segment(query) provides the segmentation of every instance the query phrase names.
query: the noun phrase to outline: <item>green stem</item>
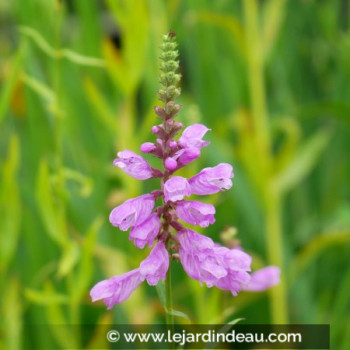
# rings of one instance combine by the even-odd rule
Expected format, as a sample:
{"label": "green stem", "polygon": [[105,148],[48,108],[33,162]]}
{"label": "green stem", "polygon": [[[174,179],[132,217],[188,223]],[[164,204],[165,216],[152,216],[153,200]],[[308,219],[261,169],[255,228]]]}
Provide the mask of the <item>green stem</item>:
{"label": "green stem", "polygon": [[[174,332],[174,317],[172,313],[173,309],[172,294],[172,288],[171,267],[171,259],[169,263],[169,268],[167,274],[165,283],[166,291],[166,322],[168,330],[170,330],[173,335]],[[172,341],[169,346],[170,349],[175,349],[175,345]]]}
{"label": "green stem", "polygon": [[171,267],[171,262],[170,260],[169,267],[169,268],[167,273],[165,285],[166,285],[166,307],[167,311],[166,316],[166,323],[171,326],[175,325],[174,324],[174,317],[172,313],[171,313],[173,309],[172,296],[172,286]]}
{"label": "green stem", "polygon": [[288,322],[288,315],[285,282],[283,264],[283,252],[282,231],[281,216],[282,218],[281,209],[281,201],[280,196],[270,185],[269,199],[266,203],[266,229],[268,237],[267,242],[267,252],[269,264],[281,267],[282,269],[281,280],[279,284],[269,290],[271,316],[274,324],[284,324]]}
{"label": "green stem", "polygon": [[266,102],[266,96],[263,72],[264,63],[262,38],[260,34],[261,30],[259,26],[258,5],[256,0],[245,0],[244,3],[245,16],[246,48],[246,53],[248,64],[248,75],[252,109],[252,114],[254,125],[254,131],[258,146],[257,150],[260,156],[268,160],[270,155],[270,136]]}
{"label": "green stem", "polygon": [[[276,191],[273,186],[272,169],[271,136],[269,128],[264,77],[264,68],[263,45],[259,20],[259,10],[257,0],[244,0],[245,25],[246,43],[246,52],[248,64],[248,71],[251,101],[252,107],[252,118],[254,126],[255,147],[257,154],[256,165],[261,176],[258,185],[266,217],[266,227],[267,239],[266,246],[269,264],[275,265],[282,268],[282,276],[283,274],[283,238],[281,220],[281,194]],[[286,323],[288,319],[286,291],[283,277],[281,283],[270,290],[270,299],[272,323]]]}

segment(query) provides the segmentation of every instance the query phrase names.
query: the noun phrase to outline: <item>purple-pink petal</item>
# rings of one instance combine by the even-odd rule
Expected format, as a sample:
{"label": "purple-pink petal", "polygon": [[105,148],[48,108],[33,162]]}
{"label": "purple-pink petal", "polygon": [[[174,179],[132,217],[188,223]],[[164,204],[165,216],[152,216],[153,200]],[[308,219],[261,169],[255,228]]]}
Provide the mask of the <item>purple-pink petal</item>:
{"label": "purple-pink petal", "polygon": [[199,158],[200,154],[200,148],[192,147],[188,147],[190,148],[185,148],[181,149],[175,153],[174,157],[180,165],[184,166],[198,158]]}
{"label": "purple-pink petal", "polygon": [[154,214],[150,215],[147,219],[140,224],[136,226],[134,226],[129,235],[129,239],[134,241],[135,246],[141,249],[143,249],[148,242],[148,246],[152,246],[154,240],[157,236],[159,232],[160,226],[160,221],[158,215],[154,213]]}
{"label": "purple-pink petal", "polygon": [[222,163],[214,167],[205,168],[201,172],[189,179],[189,182],[191,186],[191,190],[193,194],[202,195],[207,195],[216,193],[223,190],[229,190],[232,186],[233,170],[231,165],[226,163]]}
{"label": "purple-pink petal", "polygon": [[[248,254],[246,253],[242,250],[237,248],[229,249],[225,247],[221,247],[219,248],[224,249],[225,257],[224,255],[225,262],[229,268],[233,266],[235,271],[250,271],[250,267],[252,262],[252,257]],[[217,250],[219,249],[218,247]]]}
{"label": "purple-pink petal", "polygon": [[136,288],[140,285],[144,278],[140,273],[139,269],[135,269],[120,276],[115,276],[107,280],[104,280],[98,283],[91,289],[90,294],[93,302],[104,298],[104,302],[107,306],[110,310],[114,305],[124,301],[129,297]]}
{"label": "purple-pink petal", "polygon": [[178,234],[177,238],[180,244],[180,249],[184,250],[192,254],[200,252],[204,252],[204,253],[208,252],[215,247],[215,244],[212,239],[206,236],[200,234],[192,230],[188,229],[186,229]]}
{"label": "purple-pink petal", "polygon": [[148,162],[141,156],[129,150],[125,150],[118,153],[118,158],[114,160],[113,164],[121,169],[122,171],[136,179],[143,180],[148,179],[152,177],[152,169]]}
{"label": "purple-pink petal", "polygon": [[251,257],[239,249],[230,249],[217,245],[210,239],[191,230],[187,229],[179,233],[178,240],[180,244],[179,251],[180,260],[187,274],[198,281],[203,282],[209,287],[215,286],[221,289],[228,290],[235,295],[242,289],[242,285],[248,284],[250,279],[250,274],[249,276]]}
{"label": "purple-pink petal", "polygon": [[185,196],[189,196],[191,195],[190,186],[186,178],[179,176],[174,176],[165,182],[164,187],[164,197],[166,202],[171,201],[177,201],[182,200]]}
{"label": "purple-pink petal", "polygon": [[215,222],[214,213],[215,215],[215,207],[211,204],[207,204],[196,201],[179,201],[176,205],[176,212],[179,218],[184,221],[190,224],[195,225],[199,225],[202,227],[206,227]]}
{"label": "purple-pink petal", "polygon": [[167,250],[163,242],[159,241],[155,246],[148,257],[143,261],[141,262],[140,267],[140,272],[142,276],[146,279],[149,285],[156,285],[160,279],[165,280],[166,276],[169,266],[169,255]]}
{"label": "purple-pink petal", "polygon": [[268,266],[259,270],[258,270],[251,274],[251,279],[247,284],[243,284],[243,290],[248,291],[252,291],[256,292],[263,291],[279,283],[280,281],[280,269],[275,266]]}
{"label": "purple-pink petal", "polygon": [[109,219],[112,225],[120,228],[120,230],[125,231],[129,229],[130,227],[139,225],[145,220],[146,220],[151,213],[155,204],[155,200],[153,196],[148,194],[134,198],[130,199],[124,202],[124,203],[113,209],[109,217]]}
{"label": "purple-pink petal", "polygon": [[205,126],[201,124],[193,124],[185,129],[182,134],[179,140],[181,145],[186,148],[190,148],[192,147],[197,148],[201,148],[208,145],[210,143],[202,140],[202,139],[206,133],[206,132],[210,130]]}

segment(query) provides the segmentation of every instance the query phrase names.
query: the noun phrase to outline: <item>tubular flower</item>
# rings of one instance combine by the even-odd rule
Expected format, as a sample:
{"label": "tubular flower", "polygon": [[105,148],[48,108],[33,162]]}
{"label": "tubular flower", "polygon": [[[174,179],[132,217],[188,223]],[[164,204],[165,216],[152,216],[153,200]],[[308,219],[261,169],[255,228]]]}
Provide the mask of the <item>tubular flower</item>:
{"label": "tubular flower", "polygon": [[91,289],[90,294],[93,302],[102,299],[110,310],[114,305],[125,301],[140,284],[146,279],[149,285],[156,285],[160,279],[164,280],[169,266],[169,256],[163,242],[158,242],[148,257],[143,261],[141,263],[139,268],[128,272],[120,276],[115,276],[107,280],[102,281],[98,283]]}
{"label": "tubular flower", "polygon": [[127,174],[131,176],[136,179],[143,180],[151,178],[153,174],[152,168],[149,164],[144,158],[129,150],[125,150],[118,153],[118,158],[114,160],[113,164],[118,167]]}
{"label": "tubular flower", "polygon": [[187,179],[184,178],[180,176],[175,176],[165,182],[164,187],[164,198],[166,202],[171,201],[175,201],[182,200],[186,195],[187,197],[191,195],[191,189]]}
{"label": "tubular flower", "polygon": [[135,269],[120,276],[116,276],[98,283],[91,289],[90,294],[93,302],[98,300],[103,299],[109,310],[116,304],[124,301],[129,298],[132,293],[142,282],[142,278],[139,269]]}
{"label": "tubular flower", "polygon": [[248,291],[258,292],[263,291],[279,283],[280,279],[280,270],[278,267],[274,266],[268,266],[264,268],[263,268],[252,273],[249,283],[244,286],[243,290]]}
{"label": "tubular flower", "polygon": [[246,253],[238,249],[230,249],[221,246],[215,245],[213,241],[191,230],[187,229],[179,233],[178,238],[180,244],[179,253],[180,260],[187,274],[198,281],[203,282],[209,287],[215,286],[221,289],[228,290],[232,292],[235,296],[250,279],[249,270],[250,272],[251,257]]}
{"label": "tubular flower", "polygon": [[188,148],[195,148],[200,149],[205,146],[209,145],[209,142],[205,141],[202,140],[202,139],[209,129],[205,126],[201,124],[193,124],[185,129],[182,134],[179,140],[180,143],[183,147]]}
{"label": "tubular flower", "polygon": [[149,217],[155,204],[155,200],[154,196],[150,194],[146,194],[135,198],[130,199],[125,202],[119,206],[113,209],[110,215],[109,219],[113,226],[119,227],[120,230],[125,231],[129,229],[130,227],[139,225],[140,224]]}
{"label": "tubular flower", "polygon": [[[157,140],[153,142],[144,142],[140,148],[143,153],[160,159],[163,166],[161,170],[153,168],[143,157],[129,150],[120,151],[113,164],[135,179],[144,180],[161,177],[160,187],[150,193],[129,199],[112,210],[109,219],[112,225],[117,227],[122,231],[130,230],[129,239],[134,241],[136,248],[143,249],[146,245],[153,247],[148,257],[140,263],[139,267],[122,275],[99,282],[90,291],[92,301],[103,300],[109,309],[114,305],[126,300],[145,279],[149,285],[156,285],[160,279],[165,280],[169,267],[170,257],[180,260],[186,273],[192,278],[210,287],[215,287],[229,291],[234,295],[243,290],[250,291],[261,291],[278,283],[280,270],[276,267],[270,266],[250,274],[251,257],[241,249],[230,249],[214,243],[212,239],[185,227],[179,220],[191,225],[205,227],[215,223],[215,206],[186,198],[192,195],[209,195],[232,188],[233,169],[230,164],[222,163],[216,166],[205,168],[189,179],[181,176],[173,176],[177,171],[199,157],[202,149],[210,143],[202,139],[210,129],[199,123],[188,126],[179,137],[177,136],[184,125],[174,120],[181,108],[174,100],[181,94],[178,86],[181,76],[177,72],[179,65],[174,32],[169,32],[164,38],[161,48],[160,81],[162,86],[157,95],[163,104],[154,108],[155,113],[162,120],[161,124],[153,126],[151,130]],[[156,207],[156,199],[162,199],[162,204]]]}
{"label": "tubular flower", "polygon": [[130,233],[129,238],[130,240],[134,239],[135,246],[141,249],[148,243],[149,246],[152,246],[154,240],[158,235],[161,223],[157,214],[153,213],[145,220],[138,226],[134,226]]}
{"label": "tubular flower", "polygon": [[196,201],[181,201],[176,203],[176,212],[179,218],[184,221],[190,224],[194,225],[198,225],[202,227],[206,227],[215,222],[214,213],[215,215],[215,207],[211,204],[207,204]]}
{"label": "tubular flower", "polygon": [[232,187],[233,169],[231,165],[226,163],[222,163],[214,167],[209,168],[205,168],[199,173],[188,180],[191,187],[191,193],[198,195],[208,195],[217,193],[217,192],[230,189]]}
{"label": "tubular flower", "polygon": [[140,265],[140,271],[142,275],[147,281],[149,285],[156,285],[160,279],[165,280],[166,274],[168,270],[169,266],[169,255],[164,243],[160,241],[155,246],[151,253]]}

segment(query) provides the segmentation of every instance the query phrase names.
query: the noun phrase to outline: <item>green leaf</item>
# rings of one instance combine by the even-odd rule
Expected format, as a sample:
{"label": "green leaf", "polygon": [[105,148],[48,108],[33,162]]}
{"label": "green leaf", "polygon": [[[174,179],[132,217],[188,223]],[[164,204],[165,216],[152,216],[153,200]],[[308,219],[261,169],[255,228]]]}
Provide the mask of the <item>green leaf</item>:
{"label": "green leaf", "polygon": [[244,321],[246,319],[244,318],[238,318],[234,320],[233,320],[227,323],[230,325],[234,325],[240,322],[240,321]]}
{"label": "green leaf", "polygon": [[57,243],[65,247],[67,236],[67,231],[65,223],[64,210],[63,203],[55,198],[55,195],[52,189],[49,171],[47,163],[44,161],[42,161],[39,166],[39,171],[36,189],[36,194],[37,204],[39,208],[40,213],[47,232],[50,237]]}
{"label": "green leaf", "polygon": [[159,280],[158,284],[154,287],[156,287],[156,290],[162,305],[166,308],[166,289],[165,282],[163,280]]}
{"label": "green leaf", "polygon": [[321,253],[321,252],[334,245],[339,245],[348,244],[350,241],[350,230],[346,230],[344,231],[337,231],[329,232],[318,235],[305,245],[301,251],[294,259],[291,265],[292,269],[291,274],[294,279],[305,269],[309,266],[311,262],[317,258]]}
{"label": "green leaf", "polygon": [[78,261],[80,256],[80,251],[79,247],[76,242],[72,241],[68,242],[70,243],[67,243],[64,249],[62,257],[59,263],[57,275],[61,278],[69,274],[72,270]]}
{"label": "green leaf", "polygon": [[54,49],[43,37],[39,32],[32,28],[25,26],[19,26],[20,33],[28,37],[33,40],[38,47],[46,54],[50,57],[54,59],[60,59],[65,58],[70,61],[79,65],[86,66],[101,67],[105,67],[105,62],[98,58],[91,57],[85,56],[75,52],[72,50],[65,48],[58,50]]}
{"label": "green leaf", "polygon": [[191,322],[191,320],[189,316],[183,312],[177,310],[171,309],[173,310],[168,310],[166,306],[166,291],[165,282],[162,280],[160,280],[156,286],[156,290],[158,294],[160,300],[167,314],[183,318],[190,322]]}
{"label": "green leaf", "polygon": [[97,235],[104,221],[103,217],[97,217],[93,222],[86,235],[82,244],[82,251],[81,258],[79,262],[78,271],[74,283],[72,287],[71,295],[74,302],[79,302],[82,297],[87,290],[93,273],[94,268],[93,259],[93,250],[96,243]]}
{"label": "green leaf", "polygon": [[17,247],[20,232],[21,214],[21,206],[19,188],[17,178],[19,166],[20,150],[18,136],[13,135],[9,143],[8,154],[3,166],[3,173],[2,182],[0,186],[1,191],[0,202],[0,214],[1,218],[0,223],[0,274],[3,275],[11,261],[13,257]]}
{"label": "green leaf", "polygon": [[[50,321],[48,324],[50,328],[51,332],[62,348],[71,349],[76,349],[81,348],[78,344],[78,335],[67,325],[68,321],[65,315],[63,306],[60,304],[65,304],[65,298],[68,303],[68,296],[63,296],[55,291],[53,284],[50,281],[45,284],[44,292],[48,299],[48,300],[52,299],[52,302],[48,302],[45,308],[46,314],[46,319]],[[58,302],[58,300],[63,297],[62,302]]]}
{"label": "green leaf", "polygon": [[276,41],[277,36],[281,33],[280,28],[283,23],[283,20],[285,16],[285,12],[286,0],[268,0],[264,6],[263,17],[263,24],[262,37],[263,43],[262,47],[264,51],[264,57],[266,58],[270,53],[272,48]]}
{"label": "green leaf", "polygon": [[[216,332],[219,333],[224,333],[224,334],[228,332],[232,327],[234,325],[243,320],[245,319],[243,318],[238,318],[236,319],[231,321],[224,325],[221,329]],[[206,348],[204,349],[214,349],[218,346],[217,345],[216,343],[211,343],[207,345],[209,346],[204,347]]]}
{"label": "green leaf", "polygon": [[22,42],[19,47],[11,63],[9,76],[5,81],[1,90],[0,99],[0,125],[5,115],[9,106],[13,91],[17,81],[19,80],[20,73],[22,62],[23,56],[23,52],[25,48],[25,44]]}
{"label": "green leaf", "polygon": [[166,310],[167,313],[171,315],[183,318],[190,322],[191,322],[191,320],[189,316],[183,312],[176,310],[172,309],[174,310],[167,311],[169,310]]}
{"label": "green leaf", "polygon": [[84,80],[84,86],[88,99],[88,101],[94,109],[96,113],[94,113],[98,119],[99,117],[100,122],[104,124],[105,128],[111,132],[115,132],[117,125],[117,120],[111,108],[108,104],[102,93],[95,84],[89,77]]}
{"label": "green leaf", "polygon": [[22,341],[23,328],[22,326],[23,322],[22,315],[22,302],[20,296],[21,287],[19,283],[16,278],[11,278],[8,282],[6,287],[1,301],[2,305],[1,310],[1,316],[2,320],[1,325],[6,326],[1,329],[1,335],[2,340],[6,345],[4,349],[18,350],[23,349],[21,345]]}
{"label": "green leaf", "polygon": [[231,15],[221,14],[210,12],[202,11],[200,12],[194,12],[189,14],[189,19],[193,21],[200,21],[212,24],[225,29],[230,33],[236,42],[238,47],[243,55],[245,52],[244,33],[244,29],[242,25],[237,18]]}
{"label": "green leaf", "polygon": [[27,287],[24,291],[24,293],[25,297],[30,301],[36,304],[42,305],[57,304],[67,304],[69,300],[67,295],[52,292],[44,291],[40,291],[28,288]]}
{"label": "green leaf", "polygon": [[121,29],[123,33],[123,46],[120,52],[114,49],[114,54],[111,46],[107,47],[108,50],[106,55],[107,67],[112,76],[125,95],[129,96],[133,95],[143,75],[145,67],[145,57],[147,57],[147,49],[150,36],[149,29],[149,20],[146,2],[136,0],[118,1],[108,0],[107,4],[115,21]]}
{"label": "green leaf", "polygon": [[294,157],[282,171],[276,175],[273,181],[273,185],[277,191],[283,193],[288,191],[295,187],[300,182],[306,177],[307,177],[318,161],[327,145],[329,141],[330,137],[329,133],[322,130],[318,132],[303,144],[296,153]]}

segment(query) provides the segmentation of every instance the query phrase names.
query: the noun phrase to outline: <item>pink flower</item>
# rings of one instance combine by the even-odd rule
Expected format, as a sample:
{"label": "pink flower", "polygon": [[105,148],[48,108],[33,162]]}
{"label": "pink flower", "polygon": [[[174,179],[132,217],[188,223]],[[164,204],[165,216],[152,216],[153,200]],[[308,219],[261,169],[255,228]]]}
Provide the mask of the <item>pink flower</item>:
{"label": "pink flower", "polygon": [[[131,228],[129,239],[134,241],[136,247],[143,249],[147,244],[154,247],[148,257],[142,261],[138,268],[120,276],[116,276],[96,284],[90,292],[93,301],[103,299],[109,309],[114,305],[126,300],[142,281],[146,280],[149,285],[156,285],[160,279],[165,280],[169,265],[169,258],[168,248],[172,253],[172,257],[179,258],[185,270],[189,276],[208,286],[230,291],[235,296],[240,290],[259,291],[264,290],[279,282],[279,269],[271,265],[250,275],[251,257],[239,248],[231,249],[216,244],[209,238],[184,227],[184,223],[206,227],[215,222],[215,207],[211,204],[183,200],[192,194],[207,195],[232,188],[233,169],[231,165],[223,163],[211,168],[206,168],[188,180],[180,176],[171,177],[173,173],[198,158],[202,148],[210,144],[204,138],[209,129],[204,125],[196,123],[186,128],[177,140],[177,135],[184,125],[173,120],[182,107],[173,101],[181,93],[177,85],[181,77],[177,72],[178,66],[175,33],[171,30],[164,38],[161,56],[161,75],[159,80],[162,86],[157,95],[164,105],[154,107],[154,111],[161,120],[161,124],[151,128],[156,137],[156,142],[146,142],[141,145],[141,152],[148,153],[161,160],[163,166],[161,170],[155,169],[141,156],[129,150],[118,152],[118,158],[114,160],[114,165],[137,180],[161,177],[160,187],[149,194],[130,199],[113,209],[110,215],[110,222],[124,231]],[[160,205],[154,209],[155,203],[159,199]]]}
{"label": "pink flower", "polygon": [[197,148],[199,149],[210,144],[208,143],[210,142],[204,141],[202,139],[209,129],[205,126],[201,124],[193,124],[185,129],[182,134],[179,140],[180,144],[185,148]]}
{"label": "pink flower", "polygon": [[132,293],[142,282],[144,280],[138,269],[135,269],[120,276],[115,276],[107,280],[104,280],[98,283],[91,289],[90,294],[93,302],[98,301],[96,300],[104,299],[104,302],[110,310],[114,305],[124,301],[129,298]]}
{"label": "pink flower", "polygon": [[231,164],[222,163],[214,167],[209,167],[204,169],[199,173],[188,180],[188,181],[191,186],[191,193],[199,195],[207,195],[216,193],[223,190],[229,190],[232,186],[232,182],[231,180],[234,176]]}
{"label": "pink flower", "polygon": [[178,176],[174,176],[165,182],[164,187],[164,198],[166,202],[171,201],[177,201],[182,200],[185,196],[189,196],[191,195],[190,186],[188,182],[184,177]]}
{"label": "pink flower", "polygon": [[104,280],[98,283],[91,289],[90,294],[93,302],[103,299],[109,310],[115,305],[122,302],[129,298],[133,291],[146,279],[149,285],[156,285],[159,281],[159,279],[165,279],[166,274],[169,266],[169,256],[163,242],[159,242],[151,252],[149,256],[141,263],[139,268],[128,272],[120,276],[115,276],[107,280]]}
{"label": "pink flower", "polygon": [[182,134],[180,138],[178,144],[182,147],[174,154],[173,158],[176,159],[179,165],[183,166],[197,159],[200,155],[200,149],[205,146],[209,145],[209,142],[201,140],[209,129],[205,126],[201,124],[193,124],[185,129]]}
{"label": "pink flower", "polygon": [[129,150],[125,150],[118,153],[118,158],[114,160],[113,164],[121,169],[122,171],[136,179],[142,180],[148,179],[152,177],[153,171],[149,164],[144,158]]}
{"label": "pink flower", "polygon": [[160,279],[165,280],[166,274],[168,270],[169,266],[169,255],[165,246],[163,242],[159,241],[155,246],[150,254],[140,265],[140,272],[142,276],[146,279],[149,285],[157,285]]}
{"label": "pink flower", "polygon": [[242,290],[242,286],[246,284],[250,281],[250,277],[249,272],[252,259],[248,254],[239,249],[229,249],[225,247],[216,246],[213,251],[214,256],[222,261],[222,265],[226,267],[227,275],[221,278],[216,281],[215,286],[221,289],[231,291],[232,294],[235,295]]}
{"label": "pink flower", "polygon": [[155,202],[154,196],[150,194],[146,194],[135,198],[130,199],[124,202],[124,203],[113,209],[109,217],[109,219],[113,226],[119,227],[120,230],[125,231],[129,229],[130,227],[139,225],[140,224],[149,217],[153,209]]}
{"label": "pink flower", "polygon": [[189,148],[185,148],[181,149],[175,153],[173,158],[177,160],[180,165],[183,166],[193,161],[199,157],[200,155],[200,149],[195,147],[191,147]]}
{"label": "pink flower", "polygon": [[154,214],[150,215],[147,219],[137,226],[134,226],[130,233],[129,238],[130,240],[134,239],[135,246],[141,249],[143,249],[148,242],[148,246],[152,246],[154,240],[157,236],[161,225],[159,219],[158,215],[154,213]]}
{"label": "pink flower", "polygon": [[251,278],[248,284],[243,286],[243,290],[248,291],[252,291],[256,292],[263,291],[279,283],[280,281],[280,269],[275,266],[268,266],[261,269],[251,274]]}
{"label": "pink flower", "polygon": [[178,237],[180,245],[179,252],[180,260],[187,274],[198,281],[203,282],[209,287],[215,286],[221,289],[230,290],[235,296],[242,288],[242,284],[247,284],[250,279],[248,271],[250,271],[251,257],[242,251],[237,249],[230,249],[216,245],[212,240],[191,230],[187,229],[179,233]]}
{"label": "pink flower", "polygon": [[184,221],[190,224],[195,225],[199,225],[202,227],[206,227],[210,225],[208,224],[213,224],[215,221],[214,215],[216,211],[214,206],[211,204],[207,204],[196,201],[180,201],[176,203],[176,212],[179,218]]}

